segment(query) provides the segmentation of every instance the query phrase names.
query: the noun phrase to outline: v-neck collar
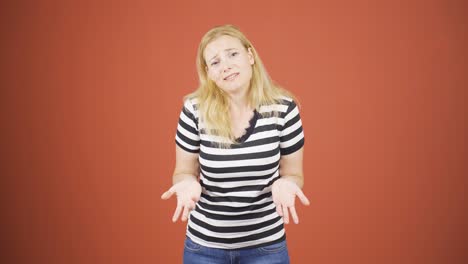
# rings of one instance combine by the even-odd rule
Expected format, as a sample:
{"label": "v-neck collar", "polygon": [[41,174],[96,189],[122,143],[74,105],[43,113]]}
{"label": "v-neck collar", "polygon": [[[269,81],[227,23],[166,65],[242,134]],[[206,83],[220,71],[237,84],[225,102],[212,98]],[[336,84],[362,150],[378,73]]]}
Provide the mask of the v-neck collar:
{"label": "v-neck collar", "polygon": [[259,114],[255,108],[254,111],[252,118],[249,121],[249,125],[245,130],[245,132],[241,137],[237,138],[236,139],[237,144],[240,144],[245,142],[253,132],[254,131]]}

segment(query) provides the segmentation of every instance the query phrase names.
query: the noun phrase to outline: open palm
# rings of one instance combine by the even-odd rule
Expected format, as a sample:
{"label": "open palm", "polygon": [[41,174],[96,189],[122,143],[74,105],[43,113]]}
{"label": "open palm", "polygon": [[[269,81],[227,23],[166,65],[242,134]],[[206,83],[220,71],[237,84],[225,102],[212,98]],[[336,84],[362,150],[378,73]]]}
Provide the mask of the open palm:
{"label": "open palm", "polygon": [[311,203],[309,201],[297,184],[290,180],[280,178],[274,182],[272,186],[272,190],[273,202],[275,203],[278,214],[283,217],[284,222],[287,224],[289,223],[289,211],[293,219],[294,223],[298,224],[299,220],[295,207],[295,197],[298,196],[298,197],[304,205],[308,205]]}
{"label": "open palm", "polygon": [[200,183],[196,180],[190,179],[186,179],[188,180],[183,180],[175,184],[167,191],[160,197],[165,200],[170,198],[174,194],[176,194],[177,200],[177,205],[172,220],[174,222],[176,222],[182,212],[181,220],[186,221],[191,210],[195,209],[195,203],[200,199],[201,191],[201,187]]}

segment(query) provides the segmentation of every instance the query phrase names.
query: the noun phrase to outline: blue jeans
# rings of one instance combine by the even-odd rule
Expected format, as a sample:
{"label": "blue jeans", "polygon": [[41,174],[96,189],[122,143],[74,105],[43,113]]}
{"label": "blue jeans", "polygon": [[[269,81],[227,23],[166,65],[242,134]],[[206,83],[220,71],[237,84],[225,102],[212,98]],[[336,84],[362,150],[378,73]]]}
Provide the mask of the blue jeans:
{"label": "blue jeans", "polygon": [[206,247],[193,242],[190,238],[186,237],[184,248],[183,263],[186,264],[290,264],[286,240],[275,244],[255,248],[230,250]]}

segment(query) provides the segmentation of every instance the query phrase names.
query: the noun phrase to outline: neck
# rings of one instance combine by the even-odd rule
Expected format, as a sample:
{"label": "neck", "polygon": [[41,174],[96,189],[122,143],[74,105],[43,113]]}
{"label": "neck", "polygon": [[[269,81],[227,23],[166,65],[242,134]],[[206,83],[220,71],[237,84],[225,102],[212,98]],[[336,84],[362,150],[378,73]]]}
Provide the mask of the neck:
{"label": "neck", "polygon": [[250,103],[248,100],[247,93],[248,95],[249,86],[247,85],[241,89],[237,90],[237,92],[233,93],[228,93],[230,107],[231,111],[233,110],[237,112],[245,110],[250,110],[251,106],[249,105]]}
{"label": "neck", "polygon": [[250,111],[251,109],[249,108],[251,108],[247,99],[246,92],[242,93],[236,94],[229,94],[229,102],[230,106],[229,106],[231,111],[238,112]]}

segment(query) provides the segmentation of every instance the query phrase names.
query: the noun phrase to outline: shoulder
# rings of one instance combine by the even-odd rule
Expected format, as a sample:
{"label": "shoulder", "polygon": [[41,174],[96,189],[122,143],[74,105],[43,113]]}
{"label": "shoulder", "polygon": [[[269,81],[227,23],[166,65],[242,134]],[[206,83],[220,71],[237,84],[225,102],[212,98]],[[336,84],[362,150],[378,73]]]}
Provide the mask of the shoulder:
{"label": "shoulder", "polygon": [[296,102],[295,102],[294,98],[287,96],[282,96],[278,98],[278,101],[282,102],[280,103],[289,107],[293,105],[294,106],[296,106]]}
{"label": "shoulder", "polygon": [[296,107],[296,105],[295,100],[291,97],[285,96],[281,96],[277,98],[276,98],[274,103],[272,103],[265,105],[260,106],[260,112],[269,112],[273,111],[278,113],[280,117],[284,117],[285,114],[289,112]]}
{"label": "shoulder", "polygon": [[198,116],[198,112],[199,104],[198,99],[195,97],[186,97],[183,102],[183,106],[187,111],[196,116]]}

